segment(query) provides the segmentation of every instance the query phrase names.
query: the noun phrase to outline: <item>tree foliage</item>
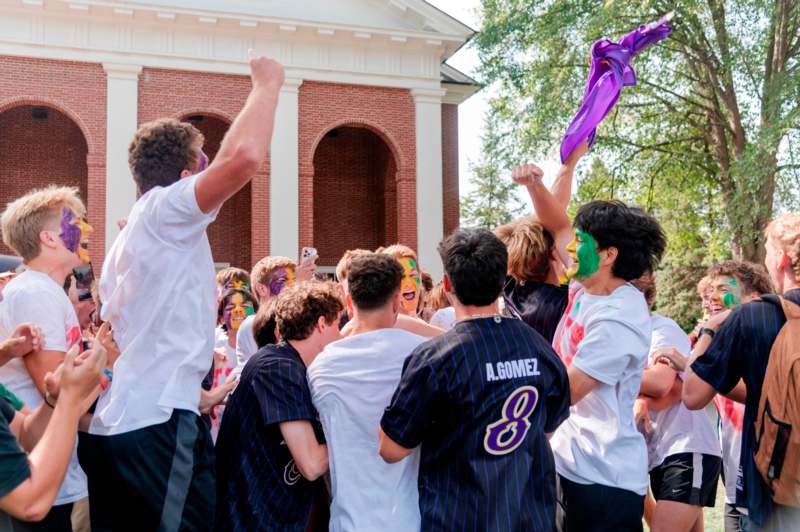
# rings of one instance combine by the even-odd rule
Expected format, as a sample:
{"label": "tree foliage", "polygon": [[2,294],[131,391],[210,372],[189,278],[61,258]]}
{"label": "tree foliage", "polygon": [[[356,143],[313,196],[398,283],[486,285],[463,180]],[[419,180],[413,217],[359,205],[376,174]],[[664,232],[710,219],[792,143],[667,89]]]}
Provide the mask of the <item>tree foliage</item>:
{"label": "tree foliage", "polygon": [[495,86],[490,123],[498,140],[486,157],[496,157],[506,167],[524,159],[555,156],[566,127],[583,97],[592,42],[605,36],[616,40],[640,24],[654,21],[667,12],[675,11],[670,38],[642,52],[633,61],[639,85],[625,88],[615,108],[598,129],[590,172],[583,168],[576,201],[613,196],[642,205],[658,216],[671,241],[660,275],[661,304],[678,306],[670,312],[686,322],[691,318],[684,303],[702,265],[730,256],[760,262],[763,258],[763,229],[776,208],[798,207],[799,200],[800,138],[800,3],[795,0],[645,0],[640,2],[583,0],[482,0],[482,29],[476,37],[483,81]]}
{"label": "tree foliage", "polygon": [[517,186],[506,176],[501,175],[501,164],[498,158],[496,146],[498,141],[495,129],[490,121],[486,132],[482,138],[483,152],[481,160],[477,163],[472,165],[473,176],[471,180],[472,189],[468,194],[461,198],[461,213],[462,225],[492,229],[509,222],[515,217],[523,212],[524,207],[517,194]]}

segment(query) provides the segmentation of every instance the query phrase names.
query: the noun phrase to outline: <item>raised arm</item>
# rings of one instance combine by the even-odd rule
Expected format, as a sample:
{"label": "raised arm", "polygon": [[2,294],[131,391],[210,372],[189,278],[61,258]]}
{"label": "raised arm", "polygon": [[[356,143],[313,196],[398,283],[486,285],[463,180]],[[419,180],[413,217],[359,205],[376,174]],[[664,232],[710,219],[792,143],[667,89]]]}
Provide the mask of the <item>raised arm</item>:
{"label": "raised arm", "polygon": [[527,164],[514,168],[512,172],[512,178],[517,184],[524,185],[527,189],[532,201],[536,217],[543,226],[554,238],[557,252],[560,259],[565,265],[570,265],[570,260],[566,249],[573,236],[573,230],[566,211],[566,206],[561,204],[551,191],[547,189],[542,180],[543,172],[537,165]]}
{"label": "raised arm", "polygon": [[284,80],[284,69],[277,61],[264,57],[253,57],[250,62],[253,87],[242,110],[230,127],[212,164],[198,178],[195,187],[195,193],[199,207],[203,212],[208,213],[219,207],[248,183],[265,160],[272,136],[279,92]]}
{"label": "raised arm", "polygon": [[574,171],[580,159],[588,150],[588,142],[584,141],[574,149],[567,160],[559,169],[553,184],[551,190],[557,201],[565,211],[567,209],[571,196]]}

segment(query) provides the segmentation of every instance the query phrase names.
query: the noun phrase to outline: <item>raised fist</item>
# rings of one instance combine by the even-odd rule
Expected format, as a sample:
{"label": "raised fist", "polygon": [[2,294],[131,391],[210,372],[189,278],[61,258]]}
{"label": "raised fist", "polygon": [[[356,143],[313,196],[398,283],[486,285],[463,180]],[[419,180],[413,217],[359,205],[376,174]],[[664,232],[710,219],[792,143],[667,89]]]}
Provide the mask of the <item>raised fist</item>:
{"label": "raised fist", "polygon": [[263,87],[278,91],[283,84],[285,76],[283,66],[275,60],[264,56],[255,55],[251,49],[249,52],[251,72],[251,76],[254,87]]}
{"label": "raised fist", "polygon": [[514,182],[520,185],[529,186],[534,184],[542,179],[544,174],[543,170],[534,164],[525,164],[515,167],[512,171],[512,178]]}

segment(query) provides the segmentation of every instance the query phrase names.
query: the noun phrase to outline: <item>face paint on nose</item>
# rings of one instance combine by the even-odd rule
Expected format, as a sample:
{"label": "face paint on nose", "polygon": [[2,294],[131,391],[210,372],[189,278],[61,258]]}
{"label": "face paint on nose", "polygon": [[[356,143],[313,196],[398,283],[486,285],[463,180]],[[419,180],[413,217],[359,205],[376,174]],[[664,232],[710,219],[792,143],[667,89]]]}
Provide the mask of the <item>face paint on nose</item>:
{"label": "face paint on nose", "polygon": [[566,249],[572,259],[572,263],[567,272],[567,277],[579,280],[585,280],[599,270],[600,258],[596,241],[589,233],[576,229],[575,236]]}
{"label": "face paint on nose", "polygon": [[242,295],[237,293],[232,295],[228,300],[223,311],[223,318],[229,330],[238,330],[245,319],[249,316],[254,314],[254,309],[253,305],[250,301],[246,301]]}
{"label": "face paint on nose", "polygon": [[401,288],[402,304],[405,311],[410,314],[416,313],[420,296],[421,279],[416,261],[411,258],[401,258],[399,261],[403,267],[403,277],[401,283]]}

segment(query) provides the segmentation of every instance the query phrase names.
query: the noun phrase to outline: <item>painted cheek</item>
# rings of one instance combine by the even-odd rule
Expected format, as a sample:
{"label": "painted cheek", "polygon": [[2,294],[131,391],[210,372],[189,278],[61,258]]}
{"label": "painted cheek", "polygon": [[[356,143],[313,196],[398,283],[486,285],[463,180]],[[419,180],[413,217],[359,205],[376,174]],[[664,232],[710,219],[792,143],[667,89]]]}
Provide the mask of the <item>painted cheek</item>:
{"label": "painted cheek", "polygon": [[62,217],[60,223],[60,237],[65,247],[72,253],[77,253],[80,245],[81,235],[81,228],[76,223],[76,217],[73,211],[66,207],[62,211]]}
{"label": "painted cheek", "polygon": [[722,300],[723,305],[726,309],[738,305],[740,302],[736,296],[733,292],[728,292],[723,295]]}

